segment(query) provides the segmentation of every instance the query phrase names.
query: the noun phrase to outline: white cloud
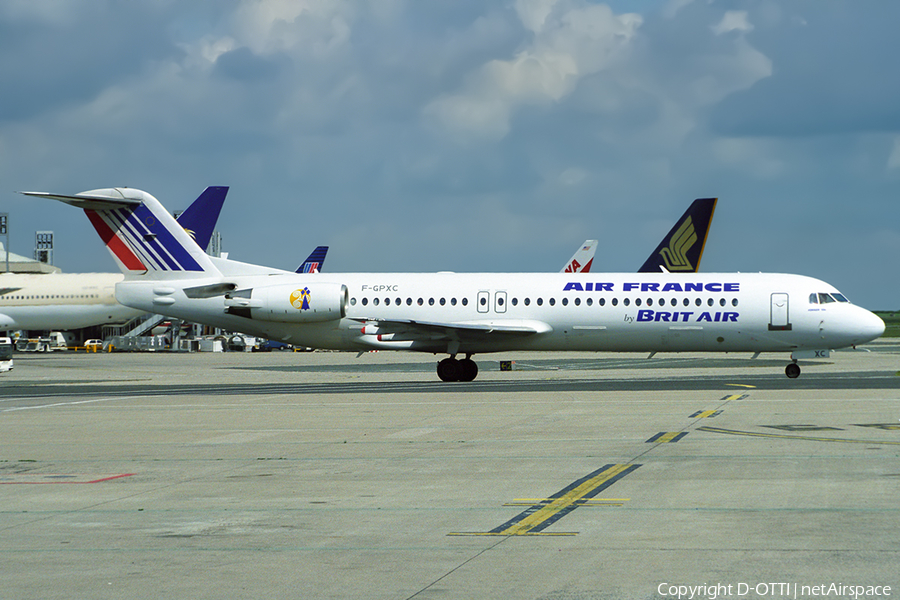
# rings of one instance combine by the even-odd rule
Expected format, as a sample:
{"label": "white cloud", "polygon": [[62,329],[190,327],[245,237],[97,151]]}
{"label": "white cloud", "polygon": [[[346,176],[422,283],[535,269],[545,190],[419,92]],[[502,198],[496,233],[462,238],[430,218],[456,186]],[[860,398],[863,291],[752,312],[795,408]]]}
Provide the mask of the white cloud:
{"label": "white cloud", "polygon": [[262,54],[277,52],[293,53],[298,52],[320,57],[327,56],[345,46],[349,41],[352,22],[356,13],[354,3],[343,0],[244,0],[232,16],[233,29],[240,43]]}
{"label": "white cloud", "polygon": [[890,170],[900,169],[900,136],[895,136],[892,149],[887,161],[887,169]]}
{"label": "white cloud", "polygon": [[516,3],[517,13],[525,26],[535,34],[531,43],[510,60],[489,60],[467,78],[463,91],[438,97],[423,110],[425,115],[438,121],[442,127],[458,138],[497,140],[509,133],[511,115],[522,105],[545,106],[559,101],[571,93],[583,77],[599,72],[610,66],[620,52],[628,46],[642,22],[641,17],[634,14],[614,15],[607,5],[585,5],[575,1],[527,0]]}
{"label": "white cloud", "polygon": [[748,32],[754,30],[753,25],[749,22],[747,11],[727,11],[719,23],[711,27],[712,31],[717,35],[722,35],[733,31]]}

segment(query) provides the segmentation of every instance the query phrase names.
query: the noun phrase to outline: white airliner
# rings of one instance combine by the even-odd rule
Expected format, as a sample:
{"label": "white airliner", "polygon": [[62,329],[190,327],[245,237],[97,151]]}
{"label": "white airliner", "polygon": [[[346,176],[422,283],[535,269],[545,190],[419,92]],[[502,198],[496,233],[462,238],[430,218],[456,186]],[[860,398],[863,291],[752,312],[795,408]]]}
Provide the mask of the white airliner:
{"label": "white airliner", "polygon": [[[124,279],[121,273],[22,274],[16,273],[1,273],[0,278],[0,331],[17,330],[71,330],[111,323],[124,323],[140,315],[143,311],[124,306],[117,302],[115,295],[115,285]],[[204,249],[209,243],[227,193],[228,187],[209,186],[176,220]]]}
{"label": "white airliner", "polygon": [[342,350],[408,350],[450,355],[437,364],[438,376],[445,381],[471,381],[478,373],[473,354],[513,350],[674,352],[687,351],[732,352],[787,352],[792,358],[785,371],[790,378],[800,375],[796,359],[827,355],[830,349],[859,345],[881,336],[885,324],[874,314],[851,303],[832,286],[820,280],[798,275],[751,273],[672,274],[668,273],[366,273],[302,274],[206,256],[154,197],[136,189],[114,188],[89,191],[72,196],[33,192],[25,194],[55,199],[83,208],[126,276],[116,287],[116,297],[122,305],[303,346]]}
{"label": "white airliner", "polygon": [[0,273],[0,331],[16,329],[31,330],[70,330],[107,323],[123,323],[144,312],[124,306],[116,302],[115,285],[123,280],[122,273],[28,274]]}

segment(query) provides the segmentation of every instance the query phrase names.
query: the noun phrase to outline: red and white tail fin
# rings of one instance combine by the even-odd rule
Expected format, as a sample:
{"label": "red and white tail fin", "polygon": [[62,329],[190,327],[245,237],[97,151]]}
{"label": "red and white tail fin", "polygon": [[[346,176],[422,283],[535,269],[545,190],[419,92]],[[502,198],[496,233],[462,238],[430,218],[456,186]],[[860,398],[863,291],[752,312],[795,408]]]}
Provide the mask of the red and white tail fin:
{"label": "red and white tail fin", "polygon": [[591,267],[598,242],[598,240],[586,240],[579,250],[573,256],[561,271],[567,273],[589,272]]}

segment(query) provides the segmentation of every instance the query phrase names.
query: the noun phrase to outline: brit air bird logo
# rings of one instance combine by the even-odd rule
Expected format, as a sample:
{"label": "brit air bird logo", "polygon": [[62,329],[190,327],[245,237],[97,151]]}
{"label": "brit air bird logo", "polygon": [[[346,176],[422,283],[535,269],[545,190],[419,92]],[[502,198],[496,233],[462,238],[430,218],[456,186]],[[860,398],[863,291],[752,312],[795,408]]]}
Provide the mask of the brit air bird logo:
{"label": "brit air bird logo", "polygon": [[293,307],[299,310],[309,310],[310,306],[310,292],[308,288],[302,288],[291,293],[290,298],[290,302]]}

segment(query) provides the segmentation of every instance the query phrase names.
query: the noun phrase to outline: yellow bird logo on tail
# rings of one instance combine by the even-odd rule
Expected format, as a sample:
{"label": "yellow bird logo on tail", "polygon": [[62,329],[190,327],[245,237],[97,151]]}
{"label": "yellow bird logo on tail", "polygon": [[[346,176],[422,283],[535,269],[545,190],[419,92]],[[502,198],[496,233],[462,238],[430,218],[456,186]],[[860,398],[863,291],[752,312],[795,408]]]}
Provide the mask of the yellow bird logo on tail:
{"label": "yellow bird logo on tail", "polygon": [[686,255],[691,248],[698,240],[691,218],[689,217],[675,233],[672,238],[668,247],[661,250],[660,254],[665,264],[666,268],[670,271],[692,271],[693,267]]}

